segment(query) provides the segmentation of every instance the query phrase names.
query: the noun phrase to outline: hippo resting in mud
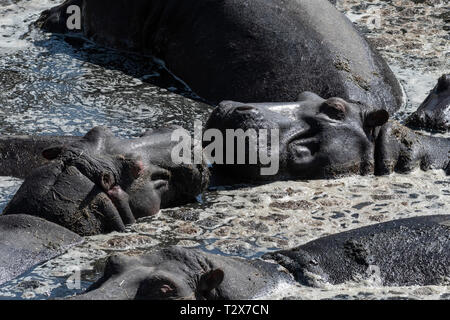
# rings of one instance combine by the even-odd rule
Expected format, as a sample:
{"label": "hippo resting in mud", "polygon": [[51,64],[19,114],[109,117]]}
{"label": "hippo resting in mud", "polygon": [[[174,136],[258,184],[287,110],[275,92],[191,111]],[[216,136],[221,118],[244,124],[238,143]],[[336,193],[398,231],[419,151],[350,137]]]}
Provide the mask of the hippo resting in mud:
{"label": "hippo resting in mud", "polygon": [[417,111],[412,114],[406,121],[407,125],[415,128],[430,129],[440,131],[448,131],[450,128],[450,74],[445,74],[440,77],[437,84],[433,89],[428,96],[420,106]]}
{"label": "hippo resting in mud", "polygon": [[214,255],[197,250],[173,247],[138,257],[129,257],[122,255],[111,256],[107,262],[103,277],[91,286],[85,294],[73,297],[72,299],[243,299],[250,299],[267,292],[280,282],[298,280],[302,285],[313,286],[323,283],[339,284],[354,280],[372,279],[386,286],[447,285],[450,278],[450,215],[437,216],[419,217],[387,222],[321,238],[296,248],[265,254],[262,259],[250,260]]}
{"label": "hippo resting in mud", "polygon": [[53,223],[40,218],[28,215],[12,215],[8,216],[0,216],[0,285],[18,276],[34,266],[48,260],[61,254],[69,248],[82,242],[83,240],[80,236],[64,228]]}
{"label": "hippo resting in mud", "polygon": [[[450,139],[420,135],[394,121],[388,121],[389,115],[385,110],[374,110],[360,103],[351,103],[339,98],[323,99],[314,93],[306,92],[300,95],[298,103],[242,103],[229,101],[223,102],[213,111],[206,125],[210,136],[215,136],[216,131],[227,137],[227,131],[235,131],[241,129],[247,134],[245,159],[238,159],[235,151],[234,159],[228,159],[222,163],[213,158],[217,172],[225,174],[233,182],[274,181],[285,179],[297,179],[335,178],[352,174],[369,174],[382,175],[394,172],[407,173],[419,167],[423,170],[434,169],[444,169],[449,175],[450,167]],[[262,161],[260,151],[264,151],[263,155],[271,154],[272,159],[278,158],[278,168],[271,162],[270,167]],[[259,154],[251,163],[250,154]],[[272,139],[278,133],[279,143]],[[231,154],[227,146],[223,153]],[[259,140],[262,135],[267,141]],[[268,134],[260,130],[267,129]],[[252,131],[254,139],[250,140]],[[227,140],[224,145],[231,143]]]}
{"label": "hippo resting in mud", "polygon": [[355,28],[352,23],[327,0],[118,0],[68,0],[62,4],[42,13],[37,25],[48,31],[60,33],[78,32],[78,30],[68,30],[67,23],[74,24],[73,10],[66,10],[73,5],[81,7],[81,34],[101,45],[146,54],[151,54],[164,61],[169,70],[184,81],[199,96],[214,105],[224,100],[248,101],[294,101],[302,91],[313,91],[326,98],[337,96],[381,107],[392,113],[404,103],[403,90],[386,63]]}
{"label": "hippo resting in mud", "polygon": [[[108,129],[98,127],[91,130],[83,138],[61,138],[60,144],[48,145],[42,153],[44,157],[50,161],[32,171],[14,197],[8,204],[4,211],[4,215],[25,214],[36,216],[55,223],[81,235],[91,235],[113,231],[124,231],[127,224],[131,224],[138,218],[155,214],[162,208],[183,204],[194,200],[208,186],[209,172],[205,165],[196,165],[174,164],[171,159],[171,151],[174,144],[170,138],[175,128],[161,129],[150,131],[140,138],[126,140],[115,137]],[[23,149],[24,158],[33,158],[27,154],[30,150]],[[45,138],[40,138],[37,145],[43,145]],[[58,138],[48,137],[49,141],[54,142]],[[13,171],[6,168],[7,173]],[[13,136],[12,140],[17,142]]]}

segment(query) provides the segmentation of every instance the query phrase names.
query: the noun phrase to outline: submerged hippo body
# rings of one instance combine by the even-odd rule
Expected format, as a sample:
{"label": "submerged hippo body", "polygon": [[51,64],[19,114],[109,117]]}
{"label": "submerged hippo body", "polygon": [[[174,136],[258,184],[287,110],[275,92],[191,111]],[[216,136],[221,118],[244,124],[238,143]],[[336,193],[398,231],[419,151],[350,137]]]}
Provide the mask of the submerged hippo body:
{"label": "submerged hippo body", "polygon": [[44,12],[38,22],[45,30],[67,33],[66,23],[70,15],[66,13],[69,6],[74,4],[81,7],[82,17],[81,31],[87,37],[102,45],[143,53],[149,53],[164,61],[168,68],[177,76],[183,80],[201,97],[214,104],[224,100],[247,101],[294,101],[302,91],[313,91],[324,97],[338,96],[372,105],[392,112],[398,109],[404,102],[402,89],[386,63],[359,33],[348,19],[326,0],[157,0],[110,1],[106,0],[69,0],[59,6]]}
{"label": "submerged hippo body", "polygon": [[[227,131],[242,129],[244,132],[266,130],[272,135],[274,129],[278,130],[279,139],[278,150],[271,145],[271,137],[266,138],[273,157],[277,155],[279,160],[279,171],[275,174],[263,174],[261,168],[267,168],[260,159],[252,165],[247,154],[245,164],[238,164],[237,159],[215,166],[217,171],[231,177],[233,182],[272,181],[284,179],[303,179],[334,178],[354,174],[373,174],[380,175],[395,172],[407,173],[418,167],[424,170],[431,169],[444,169],[449,174],[450,150],[450,139],[422,136],[393,121],[388,121],[390,115],[384,110],[372,110],[361,104],[348,102],[340,98],[331,98],[326,100],[313,93],[305,92],[300,95],[298,102],[286,103],[244,103],[229,101],[222,102],[212,113],[205,128],[219,130],[225,137]],[[250,147],[261,149],[261,144],[250,143]],[[250,150],[247,143],[246,150]]]}
{"label": "submerged hippo body", "polygon": [[321,238],[296,248],[267,254],[260,259],[250,260],[214,255],[197,250],[174,247],[138,257],[114,256],[110,258],[106,265],[103,277],[89,289],[87,293],[74,297],[75,299],[250,299],[273,288],[279,282],[289,282],[295,279],[304,285],[315,285],[314,279],[320,278],[325,282],[338,284],[354,280],[375,279],[385,285],[401,286],[418,285],[446,285],[450,276],[450,216],[431,216],[405,219],[383,223]]}
{"label": "submerged hippo body", "polygon": [[126,224],[134,223],[135,219],[157,213],[162,208],[190,202],[205,189],[208,183],[209,173],[204,165],[194,165],[174,164],[171,159],[171,151],[174,144],[171,140],[171,135],[175,128],[150,131],[140,138],[130,140],[117,138],[108,130],[100,126],[93,129],[77,141],[62,145],[49,146],[42,153],[50,161],[32,172],[5,209],[4,214],[24,214],[35,215],[63,226],[81,235],[89,235],[112,231],[123,231]]}
{"label": "submerged hippo body", "polygon": [[407,125],[412,127],[426,129],[441,131],[446,131],[450,129],[450,74],[447,74],[440,77],[437,84],[433,89],[425,100],[420,106],[417,111],[412,114],[406,121]]}
{"label": "submerged hippo body", "polygon": [[76,234],[60,226],[37,217],[29,215],[10,215],[6,216],[0,216],[0,285],[18,276],[34,266],[48,260],[61,254],[70,247],[82,242],[82,238]]}

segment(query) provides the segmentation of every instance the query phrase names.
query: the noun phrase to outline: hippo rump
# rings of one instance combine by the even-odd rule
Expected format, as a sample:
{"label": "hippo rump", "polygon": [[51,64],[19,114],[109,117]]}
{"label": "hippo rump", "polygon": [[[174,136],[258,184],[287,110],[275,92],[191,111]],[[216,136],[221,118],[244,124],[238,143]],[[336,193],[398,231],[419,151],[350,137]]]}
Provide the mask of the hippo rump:
{"label": "hippo rump", "polygon": [[294,101],[302,91],[313,91],[326,98],[337,96],[385,109],[392,113],[405,103],[403,90],[387,64],[355,28],[352,23],[327,0],[135,0],[131,1],[87,0],[67,0],[61,5],[45,11],[37,22],[38,26],[51,32],[68,33],[67,23],[73,12],[67,13],[69,6],[76,5],[81,8],[81,33],[101,45],[146,54],[151,54],[162,60],[173,73],[187,83],[195,93],[212,104],[225,100],[264,102]]}
{"label": "hippo rump", "polygon": [[[219,130],[222,136],[227,136],[227,132],[240,130],[246,133],[254,132],[260,136],[251,143],[249,137],[245,137],[245,161],[237,159],[239,142],[235,142],[234,159],[229,159],[221,163],[213,159],[215,171],[224,176],[231,177],[231,182],[273,181],[287,179],[301,179],[334,178],[354,174],[370,174],[381,175],[396,172],[407,173],[418,167],[424,170],[433,169],[444,169],[449,174],[450,150],[450,139],[420,135],[394,121],[389,121],[389,115],[384,109],[372,110],[360,103],[351,103],[339,98],[324,99],[311,92],[305,92],[300,95],[298,102],[284,103],[244,103],[229,101],[222,102],[212,113],[206,125],[207,133],[211,128],[210,135]],[[278,160],[278,169],[271,172],[261,158],[260,150]],[[227,140],[221,152],[230,154],[229,145],[231,141]],[[267,131],[265,144],[261,143],[262,130]],[[251,162],[250,151],[254,154],[259,154],[258,159]],[[205,140],[205,148],[210,144]],[[271,170],[275,166],[271,162]],[[232,135],[229,139],[236,139]]]}
{"label": "hippo rump", "polygon": [[439,131],[448,131],[450,128],[450,74],[445,74],[440,77],[436,85],[425,100],[419,107],[417,111],[412,114],[406,121],[406,125],[416,128],[427,129]]}
{"label": "hippo rump", "polygon": [[[155,214],[162,208],[178,205],[193,201],[208,186],[209,172],[205,165],[195,165],[175,164],[171,159],[171,151],[174,144],[171,140],[172,132],[177,128],[166,128],[150,131],[141,137],[133,139],[121,139],[116,137],[105,127],[97,127],[88,132],[83,138],[61,139],[62,144],[48,145],[42,153],[49,162],[31,172],[4,211],[4,215],[25,214],[37,216],[60,225],[81,235],[91,235],[113,231],[124,231],[126,225],[134,222],[138,218]],[[58,140],[50,136],[49,141]]]}
{"label": "hippo rump", "polygon": [[321,238],[296,248],[267,254],[260,259],[251,260],[215,255],[198,250],[173,247],[137,257],[118,255],[110,257],[105,268],[104,275],[83,294],[70,298],[79,300],[112,299],[251,299],[273,288],[277,283],[297,280],[303,285],[315,285],[314,279],[320,278],[325,282],[336,284],[357,280],[372,279],[374,270],[378,281],[387,286],[438,285],[446,285],[450,276],[450,215],[419,217],[387,222]]}
{"label": "hippo rump", "polygon": [[18,276],[34,266],[48,260],[61,254],[69,248],[82,242],[82,238],[76,234],[60,226],[37,217],[29,215],[10,215],[6,216],[0,216],[0,285]]}

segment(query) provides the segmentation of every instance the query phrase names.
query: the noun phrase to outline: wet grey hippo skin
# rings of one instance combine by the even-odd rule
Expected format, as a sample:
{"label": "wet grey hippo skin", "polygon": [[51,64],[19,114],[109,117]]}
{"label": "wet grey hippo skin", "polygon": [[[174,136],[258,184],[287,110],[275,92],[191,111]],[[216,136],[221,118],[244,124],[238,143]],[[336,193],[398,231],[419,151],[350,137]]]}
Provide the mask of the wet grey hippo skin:
{"label": "wet grey hippo skin", "polygon": [[411,218],[383,223],[321,238],[293,249],[266,254],[263,259],[249,260],[214,255],[197,250],[173,247],[138,257],[129,257],[122,255],[110,257],[107,263],[103,277],[86,292],[72,299],[245,299],[250,299],[269,290],[281,281],[293,281],[293,277],[303,285],[315,285],[318,276],[324,281],[336,284],[357,279],[368,279],[376,275],[376,279],[386,286],[435,285],[444,285],[450,276],[450,218],[448,215]]}
{"label": "wet grey hippo skin", "polygon": [[174,74],[183,80],[201,97],[214,104],[224,100],[263,102],[268,101],[294,101],[302,91],[313,91],[326,98],[337,96],[384,108],[392,113],[404,103],[403,92],[398,82],[386,63],[360,34],[349,20],[326,0],[132,0],[111,1],[107,0],[70,0],[43,13],[37,24],[46,30],[66,34],[67,6],[74,4],[81,6],[82,14],[82,34],[102,45],[153,55],[161,59]]}
{"label": "wet grey hippo skin", "polygon": [[171,159],[171,150],[175,143],[171,141],[171,135],[175,128],[160,129],[147,132],[144,136],[134,139],[122,139],[115,137],[107,128],[97,126],[77,141],[62,145],[48,145],[43,154],[50,162],[36,169],[28,176],[19,190],[4,210],[4,214],[28,214],[40,217],[58,224],[81,235],[90,235],[114,231],[125,231],[125,225],[133,222],[138,218],[155,214],[162,208],[173,206],[193,201],[208,186],[209,172],[205,165],[175,165]]}
{"label": "wet grey hippo skin", "polygon": [[103,277],[90,288],[86,294],[74,298],[77,299],[156,299],[245,299],[260,294],[268,287],[273,286],[282,279],[289,279],[288,274],[277,271],[278,265],[258,260],[252,261],[215,255],[196,250],[177,247],[171,247],[150,254],[136,257],[130,257],[123,255],[116,255],[109,258],[106,265]]}
{"label": "wet grey hippo skin", "polygon": [[263,259],[273,259],[290,271],[300,283],[310,285],[314,284],[314,279],[309,276],[308,272],[321,276],[323,280],[336,285],[360,277],[366,278],[373,272],[378,272],[379,281],[385,286],[435,285],[448,284],[450,273],[450,215],[435,215],[397,220],[361,228],[325,237],[293,249],[266,254]]}
{"label": "wet grey hippo skin", "polygon": [[450,129],[450,74],[445,74],[440,77],[437,84],[433,89],[428,96],[420,106],[417,111],[412,114],[406,121],[406,125],[416,128],[428,129],[440,131],[446,131]]}
{"label": "wet grey hippo skin", "polygon": [[13,215],[9,216],[0,216],[0,284],[13,279],[34,266],[48,260],[61,254],[70,247],[83,242],[82,238],[76,234],[60,226],[37,217],[26,215]]}
{"label": "wet grey hippo skin", "polygon": [[418,167],[424,170],[433,169],[444,169],[449,174],[450,150],[450,139],[423,136],[393,121],[388,121],[389,116],[385,110],[372,110],[358,103],[351,103],[339,98],[323,99],[314,93],[306,92],[300,95],[298,103],[243,103],[228,101],[222,102],[212,113],[206,125],[206,129],[219,129],[225,136],[227,129],[241,129],[245,131],[249,129],[278,129],[280,142],[279,153],[279,170],[277,175],[261,175],[261,168],[268,168],[259,161],[254,165],[249,164],[248,157],[245,164],[226,164],[214,165],[217,172],[232,177],[230,182],[275,181],[285,179],[301,179],[334,178],[354,174],[372,174],[381,175],[396,172],[407,173]]}

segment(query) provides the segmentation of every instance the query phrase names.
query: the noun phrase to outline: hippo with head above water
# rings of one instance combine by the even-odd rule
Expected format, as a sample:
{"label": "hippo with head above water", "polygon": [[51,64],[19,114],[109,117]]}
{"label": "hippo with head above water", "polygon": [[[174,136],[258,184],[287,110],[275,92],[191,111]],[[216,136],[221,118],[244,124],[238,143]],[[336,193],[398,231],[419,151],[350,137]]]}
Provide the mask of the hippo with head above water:
{"label": "hippo with head above water", "polygon": [[419,217],[387,222],[321,238],[293,249],[275,252],[264,255],[261,259],[251,260],[215,255],[197,250],[174,247],[137,257],[129,257],[122,255],[110,257],[106,265],[103,277],[91,286],[86,293],[72,298],[82,300],[105,299],[250,299],[267,292],[280,282],[298,280],[302,285],[313,286],[319,282],[337,284],[355,280],[373,279],[382,285],[397,286],[428,285],[447,285],[450,278],[450,217],[445,215],[439,216]]}
{"label": "hippo with head above water", "polygon": [[[236,160],[214,166],[220,171],[232,177],[233,181],[274,181],[282,179],[300,179],[335,178],[352,174],[373,174],[380,175],[395,172],[409,172],[418,167],[424,170],[431,169],[444,169],[449,174],[450,153],[450,139],[444,138],[430,137],[418,134],[394,121],[388,121],[390,115],[384,110],[375,110],[357,102],[349,102],[339,98],[324,99],[313,93],[307,92],[300,95],[298,102],[288,103],[244,103],[228,101],[222,102],[212,113],[205,128],[219,130],[225,137],[228,130],[258,131],[264,129],[270,132],[277,128],[280,141],[275,148],[269,144],[267,149],[272,151],[272,158],[279,158],[279,171],[272,175],[263,175],[261,169],[266,166],[259,160],[254,164],[250,164],[247,156],[247,164],[237,164]],[[247,143],[246,148],[261,148],[261,145]]]}
{"label": "hippo with head above water", "polygon": [[[47,31],[62,33],[79,32],[101,45],[152,55],[163,60],[170,70],[189,85],[196,94],[213,104],[226,100],[245,101],[294,101],[302,91],[313,91],[326,98],[336,96],[378,106],[392,112],[404,104],[403,90],[386,63],[355,28],[352,23],[327,0],[118,0],[67,0],[61,5],[43,12],[37,24]],[[81,30],[68,30],[66,23],[74,17],[66,10],[73,5],[81,7]]]}
{"label": "hippo with head above water", "polygon": [[440,77],[437,84],[433,89],[428,96],[415,112],[407,119],[406,124],[411,127],[441,131],[446,131],[450,129],[450,74],[445,74]]}
{"label": "hippo with head above water", "polygon": [[45,158],[51,161],[35,170],[31,173],[5,209],[4,214],[27,214],[37,216],[65,227],[81,235],[91,235],[115,230],[123,231],[126,225],[134,222],[136,218],[152,215],[158,212],[160,208],[177,205],[192,201],[208,186],[209,172],[205,165],[194,165],[174,164],[171,159],[171,151],[174,144],[171,140],[171,135],[175,128],[149,131],[142,137],[129,140],[117,138],[106,128],[98,127],[88,132],[84,137],[77,140],[71,139],[67,144],[48,146],[42,153]]}

